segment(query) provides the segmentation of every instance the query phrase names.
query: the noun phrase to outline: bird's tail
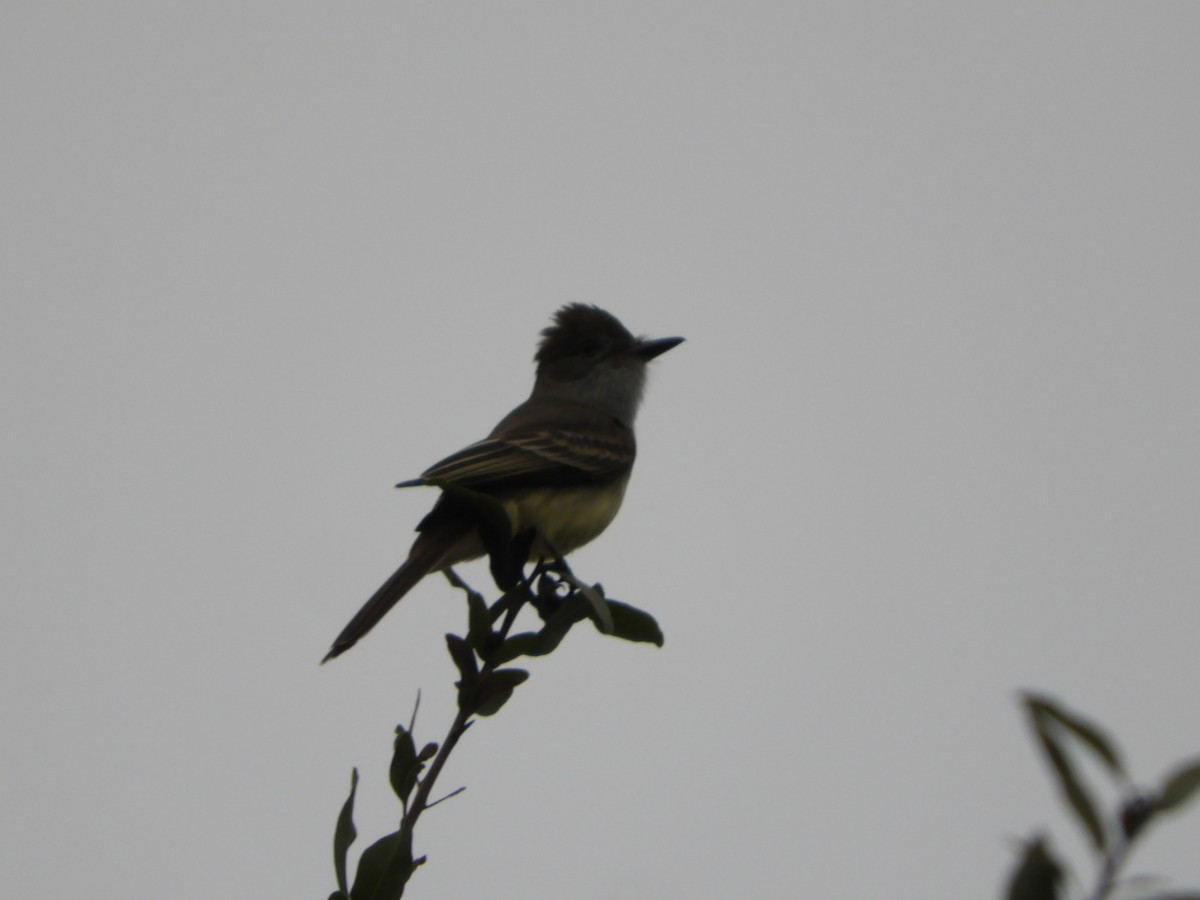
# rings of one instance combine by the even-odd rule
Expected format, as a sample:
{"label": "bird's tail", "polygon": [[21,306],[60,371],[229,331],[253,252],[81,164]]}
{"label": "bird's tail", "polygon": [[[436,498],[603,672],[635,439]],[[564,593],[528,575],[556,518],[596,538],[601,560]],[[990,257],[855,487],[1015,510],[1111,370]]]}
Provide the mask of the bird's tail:
{"label": "bird's tail", "polygon": [[407,559],[400,567],[374,594],[342,630],[323,659],[322,664],[340,655],[353,646],[364,636],[426,575],[435,568],[445,554],[440,542],[429,539],[429,535],[422,535],[415,543]]}

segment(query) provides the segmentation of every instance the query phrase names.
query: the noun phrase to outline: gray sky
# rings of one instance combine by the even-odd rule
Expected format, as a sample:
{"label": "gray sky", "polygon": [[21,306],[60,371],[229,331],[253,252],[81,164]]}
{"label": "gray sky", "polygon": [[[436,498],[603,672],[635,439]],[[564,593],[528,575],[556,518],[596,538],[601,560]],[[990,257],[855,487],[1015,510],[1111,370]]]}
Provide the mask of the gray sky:
{"label": "gray sky", "polygon": [[[325,897],[334,885],[328,845],[352,766],[360,766],[359,850],[399,815],[385,781],[391,730],[424,690],[418,739],[439,739],[453,714],[452,671],[441,636],[465,625],[462,598],[431,579],[347,657],[317,668],[332,637],[399,560],[433,494],[389,487],[487,431],[529,389],[535,334],[564,301],[600,303],[638,332],[689,338],[657,364],[639,427],[640,456],[623,513],[605,536],[573,557],[578,574],[657,614],[668,640],[662,651],[580,632],[542,661],[502,714],[472,729],[444,775],[469,790],[420,822],[415,898],[992,897],[1012,862],[1011,838],[1048,826],[1078,863],[1085,861],[1013,703],[1019,687],[1046,688],[1116,730],[1143,782],[1200,749],[1197,703],[1200,321],[1200,7],[1193,4],[815,5],[683,3],[7,4],[0,16],[3,496],[3,871],[13,897]],[[1152,833],[1131,867],[1200,884],[1195,808]]]}

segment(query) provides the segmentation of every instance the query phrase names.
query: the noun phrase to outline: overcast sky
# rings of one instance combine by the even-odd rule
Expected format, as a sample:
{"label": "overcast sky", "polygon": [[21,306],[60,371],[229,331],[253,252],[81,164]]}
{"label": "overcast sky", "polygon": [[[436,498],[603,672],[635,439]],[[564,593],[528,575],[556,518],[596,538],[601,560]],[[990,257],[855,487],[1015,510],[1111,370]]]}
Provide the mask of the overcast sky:
{"label": "overcast sky", "polygon": [[[667,637],[662,650],[579,631],[533,671],[507,708],[468,733],[443,778],[468,790],[420,821],[413,898],[995,897],[1011,864],[1014,839],[1042,827],[1090,875],[1086,852],[1059,804],[1014,702],[1018,688],[1047,689],[1116,730],[1142,783],[1200,749],[1196,655],[1200,580],[1200,6],[1193,4],[364,3],[8,3],[0,14],[0,274],[3,453],[0,858],[11,897],[326,897],[334,885],[329,841],[354,765],[361,771],[358,849],[394,826],[399,812],[386,784],[391,732],[423,691],[417,740],[439,740],[453,715],[453,673],[442,635],[465,626],[462,597],[430,578],[345,658],[316,665],[345,621],[398,563],[435,492],[390,488],[487,431],[529,391],[536,334],[564,301],[599,303],[639,333],[688,339],[656,363],[639,424],[639,457],[622,514],[603,537],[574,556],[575,572],[657,615]],[[1130,866],[1200,886],[1200,809],[1152,831]],[[462,573],[488,588],[485,566]]]}

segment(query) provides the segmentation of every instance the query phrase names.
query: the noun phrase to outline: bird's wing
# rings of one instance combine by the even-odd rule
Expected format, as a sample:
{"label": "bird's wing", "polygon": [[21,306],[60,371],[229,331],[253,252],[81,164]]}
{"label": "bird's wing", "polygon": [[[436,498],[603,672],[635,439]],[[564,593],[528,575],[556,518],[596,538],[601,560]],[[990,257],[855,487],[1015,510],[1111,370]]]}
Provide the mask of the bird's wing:
{"label": "bird's wing", "polygon": [[471,445],[444,459],[424,472],[420,479],[404,482],[398,486],[410,486],[441,481],[490,492],[531,482],[541,485],[562,484],[601,483],[615,479],[626,473],[632,465],[636,451],[632,432],[616,419],[590,423],[585,428],[535,428],[494,436]]}

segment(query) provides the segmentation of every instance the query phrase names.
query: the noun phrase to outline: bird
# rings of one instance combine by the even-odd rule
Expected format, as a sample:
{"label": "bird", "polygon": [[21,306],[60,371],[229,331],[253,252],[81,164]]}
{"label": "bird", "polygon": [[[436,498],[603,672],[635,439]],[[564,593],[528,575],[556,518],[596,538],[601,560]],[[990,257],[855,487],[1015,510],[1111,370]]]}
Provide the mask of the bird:
{"label": "bird", "polygon": [[462,500],[462,489],[493,499],[507,514],[512,535],[530,534],[528,559],[561,558],[598,537],[614,519],[622,503],[636,454],[634,420],[644,393],[647,363],[684,341],[680,336],[656,339],[634,336],[614,315],[594,305],[571,303],[558,309],[540,337],[535,355],[536,373],[531,395],[500,420],[487,437],[437,462],[415,479],[400,482],[397,487],[438,486],[443,493],[417,527],[418,534],[405,560],[337,635],[322,664],[353,648],[424,576],[482,556],[487,552],[480,505]]}

